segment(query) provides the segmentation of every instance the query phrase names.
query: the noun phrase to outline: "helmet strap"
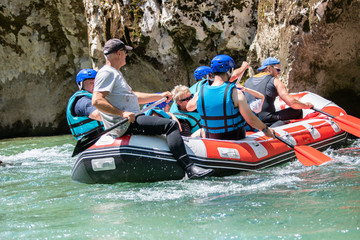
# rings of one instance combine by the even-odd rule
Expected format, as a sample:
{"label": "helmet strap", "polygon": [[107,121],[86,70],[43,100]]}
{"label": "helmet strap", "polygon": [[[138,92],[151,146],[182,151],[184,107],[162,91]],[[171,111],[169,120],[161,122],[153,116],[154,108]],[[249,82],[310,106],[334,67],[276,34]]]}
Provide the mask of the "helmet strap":
{"label": "helmet strap", "polygon": [[80,82],[78,86],[80,91],[81,89],[82,91],[83,83],[83,82],[84,81]]}
{"label": "helmet strap", "polygon": [[230,68],[226,73],[229,77],[230,80],[230,76],[231,77],[233,72],[233,68]]}
{"label": "helmet strap", "polygon": [[209,79],[208,75],[204,75],[201,80],[209,80]]}

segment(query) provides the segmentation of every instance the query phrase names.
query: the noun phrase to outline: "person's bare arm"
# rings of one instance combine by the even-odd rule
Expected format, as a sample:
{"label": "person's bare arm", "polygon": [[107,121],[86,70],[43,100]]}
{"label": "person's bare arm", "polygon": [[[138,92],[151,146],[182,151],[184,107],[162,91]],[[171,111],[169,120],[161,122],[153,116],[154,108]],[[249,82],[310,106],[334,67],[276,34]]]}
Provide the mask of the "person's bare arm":
{"label": "person's bare arm", "polygon": [[198,91],[190,101],[189,100],[186,106],[186,110],[190,112],[191,112],[197,109],[197,102],[199,93]]}
{"label": "person's bare arm", "polygon": [[[232,96],[234,102],[237,101],[240,113],[244,118],[247,123],[251,126],[261,131],[265,129],[267,127],[266,126],[259,118],[254,115],[246,101],[245,96],[240,92],[236,91],[234,88]],[[267,136],[274,138],[274,130],[270,128],[267,128],[269,129],[263,133]]]}
{"label": "person's bare arm", "polygon": [[119,116],[123,118],[127,118],[131,123],[135,121],[135,114],[132,112],[123,111],[115,107],[111,104],[109,103],[105,97],[107,96],[108,92],[95,92],[97,91],[93,92],[92,101],[92,105],[98,109],[99,111],[110,114]]}
{"label": "person's bare arm", "polygon": [[165,92],[160,93],[162,94],[152,93],[134,92],[133,93],[137,96],[139,103],[140,104],[144,104],[152,102],[157,101],[164,97],[167,97],[166,103],[167,102],[171,101],[172,97],[172,94],[168,91]]}
{"label": "person's bare arm", "polygon": [[97,109],[93,111],[89,116],[89,118],[99,121],[102,121],[102,119],[98,110]]}
{"label": "person's bare arm", "polygon": [[313,104],[309,103],[310,102],[303,103],[300,101],[291,96],[288,92],[284,84],[279,79],[275,78],[274,80],[274,84],[276,88],[280,98],[289,106],[294,109],[308,109],[314,107]]}
{"label": "person's bare arm", "polygon": [[232,82],[236,80],[237,78],[241,78],[245,71],[249,68],[249,64],[246,62],[244,60],[240,68],[235,69],[229,81]]}
{"label": "person's bare arm", "polygon": [[265,96],[261,93],[255,90],[248,88],[245,87],[239,84],[235,86],[240,89],[244,92],[246,92],[252,95],[256,98],[261,99],[262,103],[264,102]]}
{"label": "person's bare arm", "polygon": [[180,130],[181,133],[182,131],[181,124],[177,118],[173,113],[169,112],[166,113],[171,117],[171,119],[177,122]]}

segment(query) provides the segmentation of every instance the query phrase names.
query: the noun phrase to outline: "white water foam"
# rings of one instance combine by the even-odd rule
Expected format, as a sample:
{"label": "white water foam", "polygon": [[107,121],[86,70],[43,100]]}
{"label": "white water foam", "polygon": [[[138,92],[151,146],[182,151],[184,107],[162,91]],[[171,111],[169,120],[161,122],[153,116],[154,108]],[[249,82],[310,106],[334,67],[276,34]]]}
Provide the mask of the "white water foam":
{"label": "white water foam", "polygon": [[137,202],[150,201],[161,201],[174,200],[186,198],[207,198],[212,195],[230,195],[244,193],[244,192],[249,193],[260,192],[278,185],[285,185],[303,180],[295,176],[288,176],[278,177],[280,176],[273,177],[264,181],[252,183],[244,185],[241,181],[242,176],[238,176],[233,182],[228,178],[221,178],[220,181],[203,180],[199,181],[170,181],[156,184],[155,186],[145,187],[138,189],[128,189],[130,190],[106,194],[106,199],[123,200],[129,200]]}
{"label": "white water foam", "polygon": [[71,155],[71,151],[74,145],[69,144],[65,144],[61,146],[48,147],[42,148],[37,148],[29,150],[9,156],[0,155],[0,160],[4,163],[9,167],[13,165],[19,165],[27,166],[43,164],[61,164],[68,163]]}

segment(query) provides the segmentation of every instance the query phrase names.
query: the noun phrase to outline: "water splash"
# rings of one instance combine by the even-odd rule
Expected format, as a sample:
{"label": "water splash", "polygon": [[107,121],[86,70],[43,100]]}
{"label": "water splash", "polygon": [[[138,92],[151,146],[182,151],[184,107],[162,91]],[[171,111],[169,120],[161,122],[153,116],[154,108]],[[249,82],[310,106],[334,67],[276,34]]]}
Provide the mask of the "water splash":
{"label": "water splash", "polygon": [[12,239],[29,238],[46,239],[50,236],[74,238],[113,239],[125,238],[132,239],[158,239],[171,238],[175,235],[185,239],[300,239],[305,238],[322,239],[358,239],[360,231],[359,219],[360,213],[359,199],[360,157],[355,151],[348,149],[360,147],[359,139],[340,149],[329,148],[323,152],[336,160],[320,166],[303,167],[297,160],[267,169],[250,172],[243,172],[233,176],[219,178],[213,177],[197,180],[138,183],[96,184],[92,185],[76,183],[71,180],[71,169],[76,159],[70,157],[75,143],[71,137],[49,138],[24,139],[19,141],[0,142],[0,159],[8,164],[4,167],[0,167],[0,218],[6,219],[0,227],[0,239]]}

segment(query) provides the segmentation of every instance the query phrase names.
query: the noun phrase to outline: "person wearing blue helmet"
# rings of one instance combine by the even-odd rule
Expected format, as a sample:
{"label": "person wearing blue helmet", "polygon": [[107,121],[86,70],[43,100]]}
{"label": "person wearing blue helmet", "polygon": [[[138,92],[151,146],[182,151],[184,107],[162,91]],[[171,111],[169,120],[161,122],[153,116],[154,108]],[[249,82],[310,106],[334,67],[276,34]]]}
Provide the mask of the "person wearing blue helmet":
{"label": "person wearing blue helmet", "polygon": [[246,132],[244,126],[246,122],[253,127],[264,132],[265,135],[269,137],[274,137],[274,131],[269,128],[254,115],[249,106],[244,95],[241,90],[237,90],[234,81],[243,74],[247,67],[247,63],[243,63],[241,67],[234,70],[235,64],[232,58],[227,55],[218,55],[213,58],[211,62],[211,67],[215,76],[214,80],[211,86],[207,84],[201,86],[196,104],[190,101],[186,109],[191,110],[196,108],[201,117],[201,122],[205,132],[205,136],[209,138],[235,140],[241,139],[246,136]]}
{"label": "person wearing blue helmet", "polygon": [[[207,83],[211,85],[213,78],[212,70],[210,67],[206,66],[200,66],[194,71],[194,75],[195,79],[197,82],[189,88],[190,92],[195,95],[199,90],[201,85]],[[179,111],[178,106],[175,101],[175,103],[171,105],[170,112],[174,113]]]}
{"label": "person wearing blue helmet", "polygon": [[200,90],[201,85],[207,83],[211,85],[211,83],[213,80],[214,76],[211,68],[207,66],[200,66],[194,71],[194,75],[195,79],[197,82],[193,85],[190,88],[190,92],[194,94]]}
{"label": "person wearing blue helmet", "polygon": [[[280,61],[273,57],[269,57],[263,61],[262,66],[257,69],[259,73],[247,79],[244,85],[246,87],[257,91],[264,95],[265,99],[259,116],[266,125],[273,127],[280,126],[284,124],[291,119],[298,119],[302,118],[302,109],[312,108],[314,105],[308,102],[304,103],[296,99],[289,94],[283,82],[276,77],[280,74]],[[290,107],[279,111],[276,111],[274,104],[275,100],[277,96],[278,96]],[[245,93],[246,99],[252,100],[253,98],[250,94]]]}
{"label": "person wearing blue helmet", "polygon": [[81,69],[78,73],[76,77],[76,82],[79,88],[79,91],[72,95],[68,103],[66,113],[68,125],[69,125],[71,132],[76,140],[78,140],[82,137],[92,132],[97,131],[103,130],[103,126],[101,117],[99,111],[93,106],[91,102],[94,85],[94,80],[97,74],[96,70],[90,69]]}

